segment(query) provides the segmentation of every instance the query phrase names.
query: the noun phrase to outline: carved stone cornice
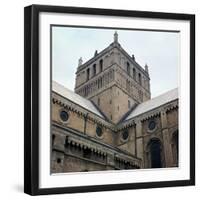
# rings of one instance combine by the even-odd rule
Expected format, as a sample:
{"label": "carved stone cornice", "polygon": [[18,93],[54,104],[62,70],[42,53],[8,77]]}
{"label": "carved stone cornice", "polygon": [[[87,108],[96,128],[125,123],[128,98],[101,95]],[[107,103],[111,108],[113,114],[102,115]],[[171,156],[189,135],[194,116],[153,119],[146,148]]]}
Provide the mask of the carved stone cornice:
{"label": "carved stone cornice", "polygon": [[[71,148],[79,149],[82,151],[89,149],[94,154],[98,157],[103,157],[102,161],[105,161],[105,158],[108,157],[114,161],[111,163],[115,163],[115,159],[126,164],[129,163],[131,166],[140,168],[141,164],[141,159],[140,159],[133,155],[128,152],[122,150],[118,148],[98,140],[90,136],[82,134],[81,132],[67,128],[63,128],[54,122],[52,127],[53,127],[52,131],[56,138],[57,137],[66,138],[67,136],[67,141],[65,141],[65,146],[65,148],[59,148],[57,150],[58,144],[53,145],[53,150],[66,151],[68,150],[66,148]],[[57,141],[62,141],[62,138],[61,140],[57,139]],[[64,145],[64,144],[60,144],[63,145]]]}

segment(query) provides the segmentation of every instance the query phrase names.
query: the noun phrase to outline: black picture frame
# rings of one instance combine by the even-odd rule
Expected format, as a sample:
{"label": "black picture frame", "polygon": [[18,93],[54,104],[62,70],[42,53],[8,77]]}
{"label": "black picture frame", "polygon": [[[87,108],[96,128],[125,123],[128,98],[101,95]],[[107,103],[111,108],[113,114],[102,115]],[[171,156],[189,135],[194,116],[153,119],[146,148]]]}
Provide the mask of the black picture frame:
{"label": "black picture frame", "polygon": [[[152,188],[169,187],[180,186],[195,185],[195,15],[187,14],[166,13],[156,12],[122,10],[100,9],[94,8],[72,7],[37,5],[33,5],[25,7],[24,12],[24,192],[31,195],[38,195],[55,194],[66,193],[89,192],[101,191],[120,190],[133,189]],[[190,24],[190,180],[185,180],[154,182],[136,183],[120,184],[98,185],[74,187],[39,188],[39,106],[39,85],[40,87],[39,78],[39,15],[41,12],[56,13],[66,13],[87,14],[94,15],[134,17],[159,19],[180,20],[187,20]]]}

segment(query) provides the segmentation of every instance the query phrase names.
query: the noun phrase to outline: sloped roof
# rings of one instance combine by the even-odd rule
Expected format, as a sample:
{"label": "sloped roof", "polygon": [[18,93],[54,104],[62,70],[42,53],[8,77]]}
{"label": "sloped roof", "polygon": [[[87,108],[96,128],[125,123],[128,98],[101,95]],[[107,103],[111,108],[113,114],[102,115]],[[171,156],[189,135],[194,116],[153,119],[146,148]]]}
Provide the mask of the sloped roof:
{"label": "sloped roof", "polygon": [[72,91],[66,88],[62,85],[54,81],[52,83],[52,90],[58,94],[80,106],[88,110],[89,111],[90,111],[99,116],[102,118],[104,118],[103,116],[97,109],[90,100],[88,100],[79,95]]}
{"label": "sloped roof", "polygon": [[159,107],[160,106],[170,102],[174,100],[178,99],[178,88],[176,88],[174,89],[169,91],[161,95],[144,102],[140,104],[126,117],[125,121],[137,116],[144,113]]}

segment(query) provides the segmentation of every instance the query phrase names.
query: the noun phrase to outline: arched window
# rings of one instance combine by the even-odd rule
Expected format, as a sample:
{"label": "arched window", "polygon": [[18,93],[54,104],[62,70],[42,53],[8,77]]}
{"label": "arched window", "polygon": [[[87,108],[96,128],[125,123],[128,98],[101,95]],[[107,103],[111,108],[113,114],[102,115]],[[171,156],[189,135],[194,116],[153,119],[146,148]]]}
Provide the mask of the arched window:
{"label": "arched window", "polygon": [[172,150],[174,164],[176,166],[178,166],[178,148],[179,150],[178,145],[178,130],[176,131],[172,134],[172,144],[171,142]]}
{"label": "arched window", "polygon": [[161,144],[160,140],[155,138],[156,139],[151,139],[148,145],[148,157],[149,167],[152,168],[161,168],[162,166],[161,151]]}
{"label": "arched window", "polygon": [[141,74],[139,72],[138,77],[138,81],[141,86]]}
{"label": "arched window", "polygon": [[133,77],[135,80],[136,76],[136,71],[134,67],[133,69]]}
{"label": "arched window", "polygon": [[88,68],[86,72],[87,73],[86,76],[86,80],[89,80],[90,74],[90,69]]}
{"label": "arched window", "polygon": [[96,64],[94,64],[93,67],[93,76],[97,75],[96,74]]}
{"label": "arched window", "polygon": [[127,74],[130,75],[130,65],[128,61],[127,64]]}
{"label": "arched window", "polygon": [[102,72],[103,70],[103,62],[102,58],[99,62],[99,63],[100,70],[98,71]]}

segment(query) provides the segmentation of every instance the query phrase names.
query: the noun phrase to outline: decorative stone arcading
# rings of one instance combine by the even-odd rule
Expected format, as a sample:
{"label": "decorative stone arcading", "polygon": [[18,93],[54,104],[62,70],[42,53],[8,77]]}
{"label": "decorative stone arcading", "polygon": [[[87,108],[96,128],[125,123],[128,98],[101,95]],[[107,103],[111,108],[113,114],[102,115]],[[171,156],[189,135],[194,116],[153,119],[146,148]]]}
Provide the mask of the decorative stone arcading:
{"label": "decorative stone arcading", "polygon": [[109,83],[110,84],[114,79],[114,66],[112,66],[107,69],[106,69],[102,72],[96,75],[89,80],[85,83],[79,86],[75,89],[76,93],[80,95],[89,99],[94,96],[98,93],[105,89],[106,86],[107,88]]}
{"label": "decorative stone arcading", "polygon": [[116,84],[118,84],[120,88],[126,92],[127,94],[138,102],[143,102],[143,98],[141,99],[139,95],[139,92],[143,94],[146,97],[145,100],[150,99],[150,91],[145,88],[144,85],[140,85],[134,77],[127,75],[127,74],[126,70],[125,70],[118,65],[116,65],[117,67],[115,68],[116,78],[115,77]]}
{"label": "decorative stone arcading", "polygon": [[93,152],[103,156],[107,156],[107,155],[106,151],[101,149],[102,148],[98,148],[95,144],[89,143],[85,141],[71,137],[69,137],[67,142],[73,146],[76,146],[81,148],[82,149],[89,149]]}

